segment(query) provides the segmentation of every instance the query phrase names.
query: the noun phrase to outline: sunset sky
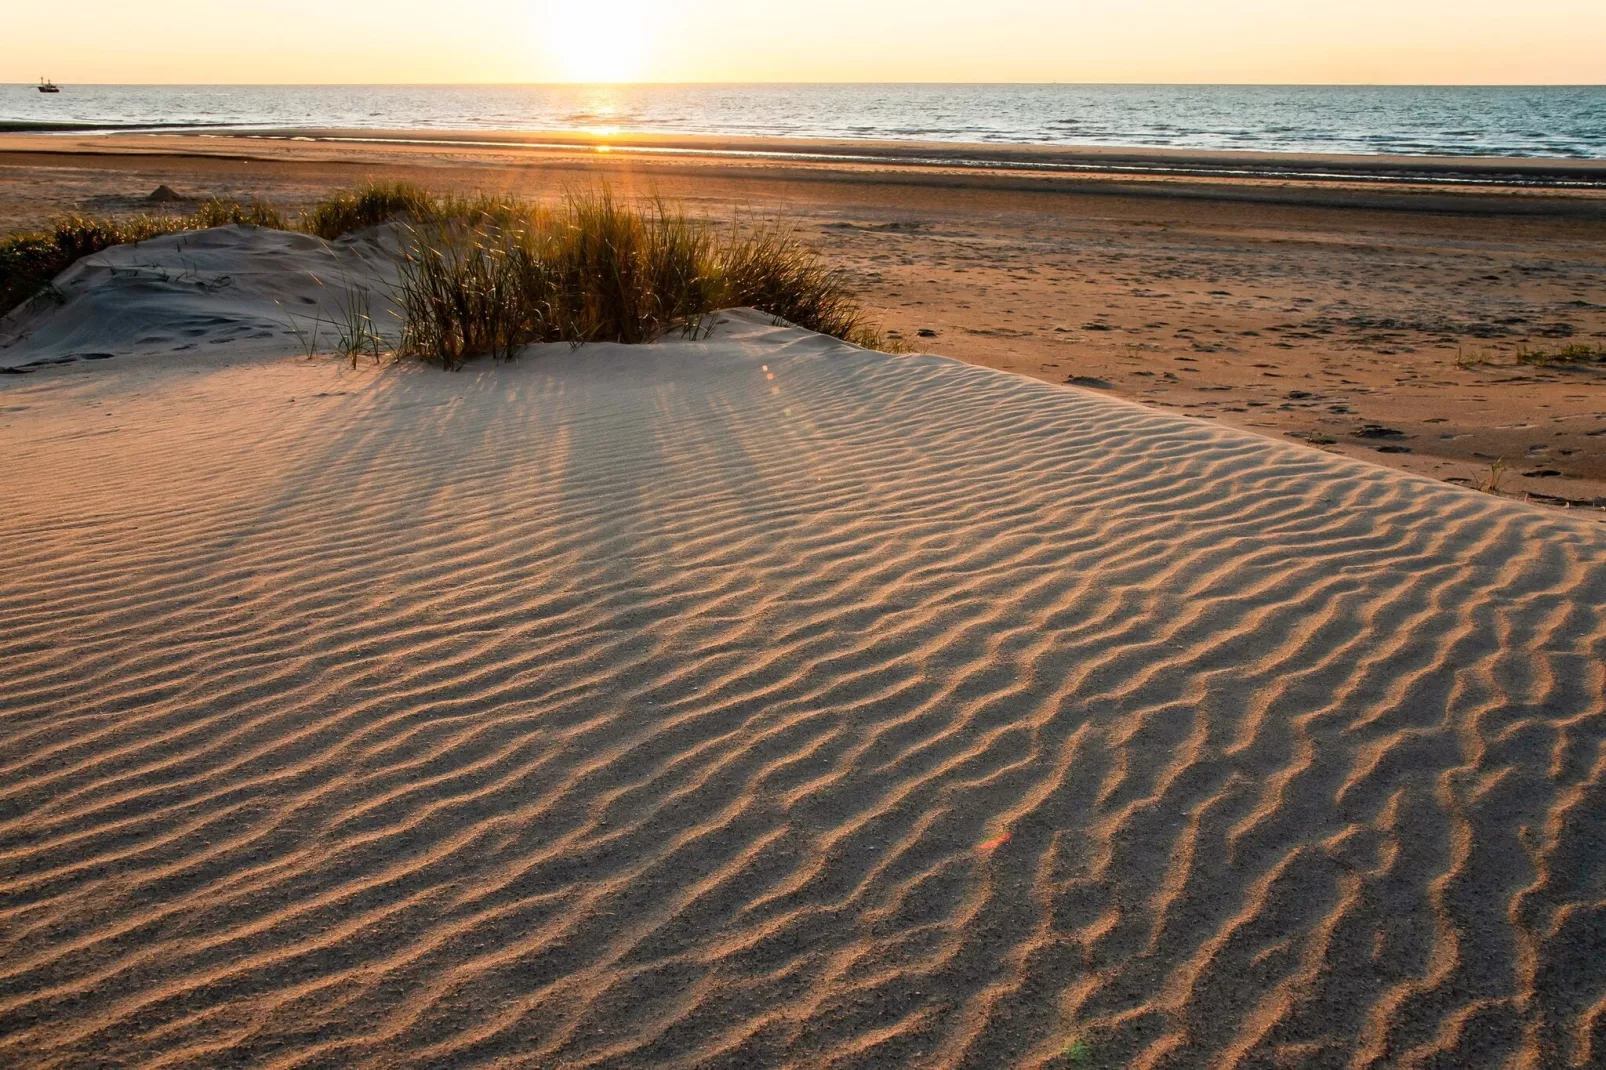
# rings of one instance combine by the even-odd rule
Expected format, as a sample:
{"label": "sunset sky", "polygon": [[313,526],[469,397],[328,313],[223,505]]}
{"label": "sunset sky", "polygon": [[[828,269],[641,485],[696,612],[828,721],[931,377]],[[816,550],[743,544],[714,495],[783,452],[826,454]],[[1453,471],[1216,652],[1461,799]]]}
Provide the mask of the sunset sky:
{"label": "sunset sky", "polygon": [[584,3],[541,0],[284,0],[262,5],[172,0],[153,6],[118,0],[75,0],[70,4],[12,4],[0,44],[0,82],[24,82],[46,74],[62,82],[237,83],[368,83],[630,81],[959,81],[1600,84],[1606,81],[1606,1],[1592,0],[1071,0],[593,0]]}

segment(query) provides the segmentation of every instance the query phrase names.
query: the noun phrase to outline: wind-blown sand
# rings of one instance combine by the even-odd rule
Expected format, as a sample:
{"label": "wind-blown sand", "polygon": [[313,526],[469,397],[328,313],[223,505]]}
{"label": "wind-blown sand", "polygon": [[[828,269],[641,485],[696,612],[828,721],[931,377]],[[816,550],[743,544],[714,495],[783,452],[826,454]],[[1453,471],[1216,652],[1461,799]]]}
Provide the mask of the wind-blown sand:
{"label": "wind-blown sand", "polygon": [[888,357],[733,312],[707,342],[533,349],[512,366],[371,368],[225,347],[49,368],[0,379],[0,619],[6,680],[0,728],[0,1061],[31,1066],[1592,1066],[1606,1058],[1606,540],[1597,524],[1085,392],[932,356]]}

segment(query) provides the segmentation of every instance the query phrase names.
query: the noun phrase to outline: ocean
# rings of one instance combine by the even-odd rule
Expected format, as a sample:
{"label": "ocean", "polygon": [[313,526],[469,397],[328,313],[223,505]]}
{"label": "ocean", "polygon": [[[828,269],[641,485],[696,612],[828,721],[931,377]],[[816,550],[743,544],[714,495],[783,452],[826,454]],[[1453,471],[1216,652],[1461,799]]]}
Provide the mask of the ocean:
{"label": "ocean", "polygon": [[77,123],[124,127],[155,125],[212,126],[263,131],[303,127],[382,128],[398,130],[583,130],[1041,145],[1143,147],[1294,152],[1606,159],[1606,87],[1397,87],[1055,85],[723,85],[297,86],[162,86],[66,85],[59,95],[38,94],[32,86],[0,87],[0,124]]}

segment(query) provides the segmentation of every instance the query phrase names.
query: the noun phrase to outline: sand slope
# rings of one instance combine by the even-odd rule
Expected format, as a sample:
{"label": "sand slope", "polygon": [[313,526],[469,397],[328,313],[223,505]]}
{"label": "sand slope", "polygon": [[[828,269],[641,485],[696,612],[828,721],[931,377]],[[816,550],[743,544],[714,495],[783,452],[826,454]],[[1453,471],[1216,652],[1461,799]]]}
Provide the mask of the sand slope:
{"label": "sand slope", "polygon": [[334,347],[348,304],[365,305],[379,332],[394,333],[392,289],[398,277],[399,238],[392,227],[378,227],[331,242],[303,234],[233,224],[109,248],[76,262],[56,279],[57,299],[37,299],[0,319],[0,369],[22,369],[131,355],[200,355],[219,345],[230,345],[230,354],[304,351],[316,337],[321,353]]}
{"label": "sand slope", "polygon": [[886,358],[736,314],[712,342],[535,351],[514,367],[352,369],[338,362],[113,361],[0,380],[0,621],[6,678],[0,727],[0,1061],[35,1066],[1590,1066],[1606,1055],[1606,534],[1562,516],[1091,395],[931,357]]}

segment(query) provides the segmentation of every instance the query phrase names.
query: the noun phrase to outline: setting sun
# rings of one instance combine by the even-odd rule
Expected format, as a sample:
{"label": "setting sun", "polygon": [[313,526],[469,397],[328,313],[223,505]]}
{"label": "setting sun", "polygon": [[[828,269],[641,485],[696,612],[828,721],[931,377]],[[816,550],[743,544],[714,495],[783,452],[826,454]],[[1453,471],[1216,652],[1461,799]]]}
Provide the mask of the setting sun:
{"label": "setting sun", "polygon": [[600,0],[586,5],[558,2],[543,4],[537,31],[544,39],[544,46],[563,80],[586,83],[625,82],[641,79],[645,75],[651,38],[649,28],[651,7],[642,0]]}

